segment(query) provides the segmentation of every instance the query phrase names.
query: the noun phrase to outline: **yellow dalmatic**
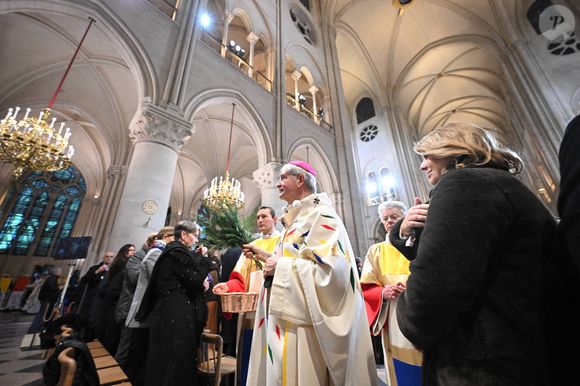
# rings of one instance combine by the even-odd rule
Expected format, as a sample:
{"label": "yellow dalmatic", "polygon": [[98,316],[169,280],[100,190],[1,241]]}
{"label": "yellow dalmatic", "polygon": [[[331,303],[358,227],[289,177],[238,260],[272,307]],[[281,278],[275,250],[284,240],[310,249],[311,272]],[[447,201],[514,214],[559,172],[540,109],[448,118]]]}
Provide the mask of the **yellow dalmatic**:
{"label": "yellow dalmatic", "polygon": [[351,246],[345,228],[325,193],[310,196],[292,204],[281,220],[285,227],[284,235],[274,255],[279,257],[271,289],[262,288],[256,313],[248,385],[259,386],[376,385],[377,381],[371,340],[366,320],[364,302]]}
{"label": "yellow dalmatic", "polygon": [[[230,292],[258,292],[262,285],[263,281],[262,269],[251,259],[246,258],[242,253],[233,270],[227,283]],[[251,244],[256,246],[264,250],[269,253],[273,253],[280,240],[281,234],[276,229],[269,235],[264,235],[258,239],[254,240]]]}
{"label": "yellow dalmatic", "polygon": [[372,245],[367,253],[364,263],[361,276],[361,283],[363,290],[369,324],[373,335],[382,334],[384,358],[390,386],[421,386],[421,372],[422,356],[403,335],[398,326],[396,314],[396,307],[397,299],[385,301],[382,297],[382,291],[385,285],[395,285],[400,282],[405,284],[410,274],[409,267],[409,262],[393,245],[386,241]]}
{"label": "yellow dalmatic", "polygon": [[[230,292],[259,292],[263,285],[264,280],[262,269],[251,259],[246,258],[244,254],[241,254],[233,270],[227,283]],[[237,321],[241,327],[241,335],[240,339],[242,350],[236,354],[241,357],[240,378],[240,385],[245,386],[248,370],[252,339],[255,312],[246,313]],[[269,253],[273,253],[282,235],[275,229],[272,234],[263,236],[255,240],[250,244],[255,245]]]}

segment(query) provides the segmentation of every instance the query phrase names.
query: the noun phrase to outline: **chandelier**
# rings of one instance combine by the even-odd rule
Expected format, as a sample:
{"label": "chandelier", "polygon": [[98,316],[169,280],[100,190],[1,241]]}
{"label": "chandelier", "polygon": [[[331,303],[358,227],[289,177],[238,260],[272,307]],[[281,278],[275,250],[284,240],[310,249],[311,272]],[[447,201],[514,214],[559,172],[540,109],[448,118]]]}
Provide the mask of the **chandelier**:
{"label": "chandelier", "polygon": [[216,211],[232,207],[238,209],[243,208],[245,194],[241,190],[241,185],[238,180],[230,176],[229,172],[231,144],[232,138],[234,114],[236,105],[233,102],[232,109],[227,158],[225,176],[215,177],[212,180],[209,187],[204,191],[203,204],[210,209]]}
{"label": "chandelier", "polygon": [[74,146],[68,144],[71,134],[70,128],[65,128],[64,121],[57,125],[55,117],[51,117],[51,110],[84,40],[95,19],[89,17],[89,24],[54,93],[46,109],[40,112],[38,117],[31,115],[31,108],[27,108],[22,118],[18,118],[21,108],[9,108],[7,115],[0,122],[0,162],[10,163],[16,166],[12,176],[16,179],[20,177],[25,169],[44,171],[53,171],[65,169],[71,165],[71,158],[75,152]]}

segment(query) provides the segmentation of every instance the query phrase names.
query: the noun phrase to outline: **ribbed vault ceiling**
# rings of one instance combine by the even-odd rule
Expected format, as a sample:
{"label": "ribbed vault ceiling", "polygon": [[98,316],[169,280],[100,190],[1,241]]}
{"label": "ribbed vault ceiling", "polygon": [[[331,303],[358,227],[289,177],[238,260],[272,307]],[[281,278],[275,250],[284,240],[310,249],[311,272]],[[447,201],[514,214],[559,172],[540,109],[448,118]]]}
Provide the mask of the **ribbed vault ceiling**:
{"label": "ribbed vault ceiling", "polygon": [[[401,16],[390,1],[380,0],[347,1],[339,0],[335,2],[335,21],[337,28],[337,44],[345,94],[349,107],[353,109],[361,98],[367,96],[372,98],[378,108],[387,106],[398,107],[405,113],[417,137],[448,121],[468,121],[492,128],[509,130],[509,123],[504,109],[506,98],[501,56],[498,51],[504,39],[495,14],[494,1],[466,0],[416,0]],[[515,1],[505,0],[508,9],[513,9]]]}

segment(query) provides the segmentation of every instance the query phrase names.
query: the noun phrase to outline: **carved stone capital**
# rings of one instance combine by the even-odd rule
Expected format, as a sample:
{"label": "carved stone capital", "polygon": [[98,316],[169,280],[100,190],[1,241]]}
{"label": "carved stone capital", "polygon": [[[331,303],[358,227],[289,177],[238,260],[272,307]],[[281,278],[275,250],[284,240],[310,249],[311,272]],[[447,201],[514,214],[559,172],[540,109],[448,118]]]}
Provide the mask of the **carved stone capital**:
{"label": "carved stone capital", "polygon": [[291,78],[295,81],[297,81],[302,77],[302,73],[299,71],[295,71],[291,74]]}
{"label": "carved stone capital", "polygon": [[229,25],[233,20],[235,18],[235,14],[228,10],[226,10],[224,16],[224,20],[225,24],[229,26]]}
{"label": "carved stone capital", "polygon": [[134,143],[141,141],[150,141],[164,144],[178,151],[184,143],[194,132],[194,128],[192,124],[163,110],[149,107],[144,109],[136,115],[130,127],[130,137]]}
{"label": "carved stone capital", "polygon": [[271,188],[275,188],[278,182],[280,174],[280,170],[284,164],[275,162],[272,162],[267,164],[253,172],[254,181],[260,189]]}
{"label": "carved stone capital", "polygon": [[260,37],[256,34],[253,32],[251,32],[247,35],[246,40],[252,45],[253,45],[258,41],[260,40]]}

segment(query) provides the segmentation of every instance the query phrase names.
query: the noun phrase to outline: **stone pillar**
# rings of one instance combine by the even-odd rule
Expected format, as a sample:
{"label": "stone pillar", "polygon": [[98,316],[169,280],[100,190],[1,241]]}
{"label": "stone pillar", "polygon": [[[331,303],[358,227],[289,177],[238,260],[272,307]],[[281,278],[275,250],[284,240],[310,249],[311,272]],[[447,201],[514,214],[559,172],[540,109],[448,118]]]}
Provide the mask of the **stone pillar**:
{"label": "stone pillar", "polygon": [[291,75],[291,76],[294,81],[294,100],[295,98],[294,108],[298,111],[300,111],[299,94],[298,84],[298,80],[302,77],[302,73],[298,71],[294,71]]}
{"label": "stone pillar", "polygon": [[160,109],[150,106],[134,118],[130,130],[130,135],[134,143],[134,147],[123,192],[121,196],[119,206],[108,243],[110,249],[117,250],[125,243],[132,243],[139,247],[146,238],[147,234],[159,230],[164,224],[172,187],[179,150],[183,144],[194,130],[191,124]]}
{"label": "stone pillar", "polygon": [[309,89],[310,94],[311,92],[312,98],[313,119],[318,125],[320,121],[320,120],[318,116],[317,105],[316,94],[319,90],[316,86],[312,85]]}
{"label": "stone pillar", "polygon": [[343,218],[344,214],[343,205],[343,194],[339,192],[335,192],[328,194],[328,195],[335,209],[341,218]]}
{"label": "stone pillar", "polygon": [[268,91],[272,91],[273,90],[273,86],[275,73],[275,65],[276,57],[275,53],[276,53],[274,48],[268,48],[266,52],[267,70],[267,75],[268,79],[270,82]]}
{"label": "stone pillar", "polygon": [[280,174],[280,170],[283,165],[282,163],[270,162],[253,172],[254,181],[258,186],[260,188],[262,197],[261,206],[268,206],[274,208],[278,216],[282,213],[282,209],[286,204],[286,202],[280,199],[278,190],[276,186],[279,180]]}
{"label": "stone pillar", "polygon": [[224,26],[223,30],[222,39],[221,56],[225,58],[226,54],[226,49],[228,42],[229,25],[234,18],[234,15],[228,11],[226,11],[226,13],[224,21]]}
{"label": "stone pillar", "polygon": [[249,54],[248,63],[249,65],[248,76],[252,77],[254,68],[253,69],[254,63],[254,50],[256,42],[259,40],[259,36],[254,33],[255,32],[250,32],[247,37],[247,41],[250,43]]}

